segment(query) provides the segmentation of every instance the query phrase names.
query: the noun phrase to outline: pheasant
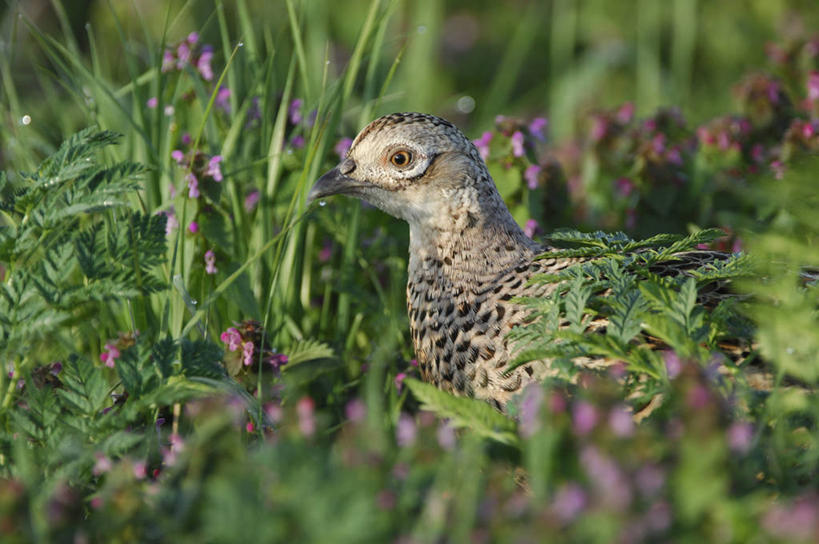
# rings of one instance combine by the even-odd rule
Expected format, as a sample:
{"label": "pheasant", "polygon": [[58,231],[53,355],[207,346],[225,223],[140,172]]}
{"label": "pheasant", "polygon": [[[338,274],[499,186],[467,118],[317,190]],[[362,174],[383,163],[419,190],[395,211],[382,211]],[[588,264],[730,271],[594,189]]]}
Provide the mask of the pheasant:
{"label": "pheasant", "polygon": [[[357,135],[345,159],[316,182],[308,196],[309,202],[335,194],[353,195],[410,224],[407,302],[411,334],[422,379],[452,393],[484,399],[501,408],[528,383],[542,379],[550,372],[547,364],[532,363],[509,369],[516,352],[506,335],[512,328],[525,323],[529,310],[515,301],[520,297],[543,297],[556,290],[556,284],[529,284],[528,279],[535,274],[556,273],[579,259],[541,257],[550,250],[527,237],[508,211],[476,147],[458,128],[442,118],[420,113],[395,113],[374,120]],[[579,361],[593,366],[607,361]]]}

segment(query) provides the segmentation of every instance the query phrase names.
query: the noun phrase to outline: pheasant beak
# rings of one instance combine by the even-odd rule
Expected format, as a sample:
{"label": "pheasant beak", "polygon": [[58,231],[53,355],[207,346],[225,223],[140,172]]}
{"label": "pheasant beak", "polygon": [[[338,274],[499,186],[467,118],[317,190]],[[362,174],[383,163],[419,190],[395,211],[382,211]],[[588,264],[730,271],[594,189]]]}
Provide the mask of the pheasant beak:
{"label": "pheasant beak", "polygon": [[359,181],[348,176],[355,170],[356,166],[355,162],[348,157],[337,166],[320,177],[311,189],[307,198],[308,205],[317,199],[338,194],[348,194],[354,191],[362,185]]}

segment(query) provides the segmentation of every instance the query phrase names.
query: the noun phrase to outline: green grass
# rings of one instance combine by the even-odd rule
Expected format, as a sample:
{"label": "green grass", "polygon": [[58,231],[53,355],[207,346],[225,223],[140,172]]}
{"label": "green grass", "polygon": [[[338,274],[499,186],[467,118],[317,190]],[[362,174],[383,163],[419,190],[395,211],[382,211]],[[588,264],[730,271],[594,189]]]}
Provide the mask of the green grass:
{"label": "green grass", "polygon": [[[791,11],[810,29],[819,21],[819,10],[805,3],[754,1],[728,7],[690,0],[618,2],[557,0],[525,6],[525,16],[501,4],[370,2],[191,1],[153,4],[89,3],[87,26],[81,7],[52,1],[49,12],[32,13],[23,2],[3,6],[0,218],[0,358],[6,366],[0,384],[0,533],[4,541],[279,541],[598,541],[626,540],[809,541],[817,536],[817,290],[811,267],[819,267],[815,137],[803,135],[819,111],[803,107],[808,74],[819,67],[802,34],[776,32]],[[597,269],[573,270],[564,300],[538,306],[545,329],[519,331],[533,357],[617,352],[625,364],[610,374],[580,372],[568,365],[543,387],[527,388],[509,418],[469,399],[457,399],[417,382],[405,308],[407,226],[355,201],[339,199],[306,210],[305,199],[313,180],[339,160],[333,148],[382,112],[425,110],[451,118],[473,138],[491,130],[488,165],[516,220],[536,219],[542,229],[628,230],[629,237],[561,231],[552,240],[598,258]],[[636,237],[675,232],[642,244],[659,249],[672,244],[741,244],[749,254],[729,269],[701,271],[696,282],[655,282],[621,255]],[[741,274],[756,278],[736,281],[750,300],[706,314],[689,303],[705,282]],[[548,330],[551,312],[566,312],[579,331],[587,314],[610,309],[619,319],[605,338]],[[739,367],[720,358],[720,341],[741,329],[755,339],[751,361]],[[162,66],[193,30],[192,59],[213,46],[210,79],[191,62]],[[745,72],[774,71],[790,104],[757,90],[775,79],[743,80]],[[766,41],[775,41],[793,53],[786,63],[765,60]],[[664,339],[670,350],[648,353],[636,340],[647,334]],[[526,127],[538,115],[550,118],[545,143]],[[515,157],[510,140],[516,130],[525,135],[526,154]],[[223,180],[206,171],[209,159],[219,155]],[[524,174],[533,163],[542,167],[533,189]],[[616,293],[610,301],[592,294],[603,282]],[[196,175],[200,197],[189,198],[188,175]],[[710,227],[728,228],[728,237],[713,242]],[[770,387],[752,384],[760,372],[770,374]],[[252,364],[242,364],[244,347],[253,345]],[[750,128],[726,116],[739,111]],[[164,233],[171,212],[178,225]],[[300,121],[289,109],[298,98]],[[633,101],[636,117],[620,106]]]}

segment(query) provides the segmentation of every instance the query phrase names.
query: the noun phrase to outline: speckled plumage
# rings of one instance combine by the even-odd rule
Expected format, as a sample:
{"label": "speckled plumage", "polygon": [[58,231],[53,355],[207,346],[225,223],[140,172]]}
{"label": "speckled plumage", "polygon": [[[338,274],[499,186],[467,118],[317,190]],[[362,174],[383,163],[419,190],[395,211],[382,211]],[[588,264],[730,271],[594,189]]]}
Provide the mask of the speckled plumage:
{"label": "speckled plumage", "polygon": [[[399,113],[381,117],[364,128],[354,141],[345,161],[321,178],[311,192],[313,200],[330,194],[346,194],[363,199],[410,224],[410,236],[407,302],[413,343],[423,379],[451,392],[488,400],[502,406],[527,383],[540,379],[549,371],[547,364],[534,363],[506,372],[515,353],[506,336],[510,329],[526,321],[527,310],[512,300],[521,296],[547,296],[555,284],[526,285],[532,274],[557,271],[575,262],[569,259],[534,259],[549,249],[527,238],[506,207],[475,146],[456,127],[441,118],[417,113]],[[412,161],[398,167],[390,161],[400,151],[411,153]],[[584,363],[605,364],[603,360]]]}

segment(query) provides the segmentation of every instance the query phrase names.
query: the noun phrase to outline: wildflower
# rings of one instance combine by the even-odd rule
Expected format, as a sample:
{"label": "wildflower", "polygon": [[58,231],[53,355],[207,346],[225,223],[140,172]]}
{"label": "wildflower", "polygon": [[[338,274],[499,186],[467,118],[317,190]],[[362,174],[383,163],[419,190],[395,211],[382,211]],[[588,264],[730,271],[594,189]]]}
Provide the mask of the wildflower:
{"label": "wildflower", "polygon": [[678,147],[672,147],[667,151],[666,156],[666,160],[670,163],[677,166],[681,166],[683,163],[682,157],[680,151]]}
{"label": "wildflower", "polygon": [[489,145],[493,137],[492,132],[486,130],[479,139],[473,140],[473,143],[477,148],[482,159],[485,161],[488,159],[490,152]]}
{"label": "wildflower", "polygon": [[591,137],[592,141],[596,143],[601,141],[607,135],[608,129],[608,122],[602,115],[598,115],[593,118],[592,122],[591,133]]}
{"label": "wildflower", "polygon": [[265,416],[273,423],[278,423],[282,420],[283,416],[283,411],[280,405],[276,403],[271,402],[264,404],[264,408]]}
{"label": "wildflower", "polygon": [[191,46],[196,44],[198,42],[199,36],[198,32],[194,31],[192,31],[186,38],[186,40]]}
{"label": "wildflower", "polygon": [[267,361],[276,369],[286,364],[289,359],[287,355],[279,353],[280,354],[274,354],[269,357]]}
{"label": "wildflower", "polygon": [[689,407],[696,409],[702,409],[709,403],[711,396],[707,388],[703,385],[698,383],[688,390],[686,397],[686,400]]}
{"label": "wildflower", "polygon": [[399,447],[407,447],[411,446],[415,443],[417,435],[417,428],[414,419],[409,415],[405,413],[402,413],[399,418],[396,428],[396,439]]}
{"label": "wildflower", "polygon": [[191,144],[192,140],[190,133],[186,132],[182,134],[181,139],[181,143],[186,146],[187,146]]}
{"label": "wildflower", "polygon": [[145,479],[147,476],[147,466],[145,460],[138,460],[133,463],[133,473],[135,478],[139,480]]}
{"label": "wildflower", "polygon": [[205,270],[207,274],[212,275],[216,274],[219,271],[215,265],[215,255],[212,250],[208,250],[204,256],[205,263],[206,265]]}
{"label": "wildflower", "polygon": [[658,133],[652,138],[651,143],[652,149],[656,155],[662,155],[665,151],[666,136],[662,133]]}
{"label": "wildflower", "polygon": [[727,429],[727,437],[729,448],[733,451],[737,453],[743,454],[747,453],[750,449],[753,437],[753,428],[751,424],[746,422],[735,422]]}
{"label": "wildflower", "polygon": [[318,256],[319,262],[326,263],[331,259],[333,250],[333,246],[331,240],[326,240],[319,252]]}
{"label": "wildflower", "polygon": [[667,350],[663,352],[663,357],[666,369],[667,376],[671,380],[675,379],[679,375],[682,370],[682,363],[678,355],[673,350]]}
{"label": "wildflower", "polygon": [[249,213],[253,211],[257,205],[260,198],[260,191],[255,189],[249,192],[246,196],[244,200],[244,206],[245,210]]}
{"label": "wildflower", "polygon": [[635,476],[635,484],[642,495],[646,498],[651,498],[656,496],[662,489],[665,484],[665,473],[658,465],[648,464],[640,467]]}
{"label": "wildflower", "polygon": [[255,426],[253,422],[252,421],[248,421],[245,426],[246,431],[249,433],[253,433],[255,430]]}
{"label": "wildflower", "polygon": [[446,451],[454,451],[456,444],[456,437],[453,426],[449,420],[440,423],[436,432],[436,436],[439,446]]}
{"label": "wildflower", "polygon": [[634,229],[636,225],[637,221],[637,214],[636,209],[632,208],[626,209],[625,226],[628,229]]}
{"label": "wildflower", "polygon": [[634,422],[631,414],[625,406],[616,406],[610,411],[608,421],[609,427],[615,436],[623,438],[633,435],[634,431]]}
{"label": "wildflower", "polygon": [[348,137],[344,137],[339,140],[334,147],[334,152],[338,155],[340,159],[344,159],[352,144],[352,140]]}
{"label": "wildflower", "polygon": [[516,131],[511,135],[512,152],[515,157],[522,157],[524,154],[524,137],[521,131]]}
{"label": "wildflower", "polygon": [[200,194],[198,187],[198,180],[196,176],[190,171],[185,177],[189,191],[188,196],[190,198],[199,198]]}
{"label": "wildflower", "polygon": [[615,115],[618,122],[624,125],[629,123],[633,119],[635,108],[633,102],[626,102],[618,109]]}
{"label": "wildflower", "polygon": [[303,436],[309,438],[315,433],[316,427],[314,415],[314,401],[309,397],[306,396],[299,399],[296,408],[298,419],[299,430]]}
{"label": "wildflower", "polygon": [[628,482],[616,462],[593,447],[585,447],[581,453],[580,461],[587,475],[604,502],[608,507],[619,510],[627,510],[632,498],[632,492]]}
{"label": "wildflower", "polygon": [[598,419],[597,409],[592,405],[585,401],[580,401],[574,404],[572,413],[573,427],[575,434],[582,436],[587,434],[596,426]]}
{"label": "wildflower", "polygon": [[620,177],[614,181],[616,195],[617,194],[621,197],[626,198],[633,192],[635,188],[635,184],[630,178],[626,177]]}
{"label": "wildflower", "polygon": [[202,51],[196,63],[196,67],[203,79],[210,82],[214,76],[211,65],[210,65],[213,55],[213,48],[209,45],[205,45],[202,49]]}
{"label": "wildflower", "polygon": [[174,56],[172,52],[168,49],[166,49],[163,54],[163,56],[161,68],[161,72],[165,73],[173,69],[175,65],[176,61]]}
{"label": "wildflower", "polygon": [[93,509],[97,510],[101,508],[103,505],[103,501],[102,497],[98,496],[93,496],[90,501],[90,505]]}
{"label": "wildflower", "polygon": [[221,85],[218,91],[214,100],[214,105],[218,108],[222,110],[226,113],[230,113],[230,105],[229,100],[231,93],[230,88]]}
{"label": "wildflower", "polygon": [[807,86],[808,100],[813,101],[819,100],[819,71],[811,71],[808,77]]}
{"label": "wildflower", "polygon": [[162,215],[166,216],[166,226],[165,230],[166,232],[166,236],[169,236],[173,230],[173,229],[178,228],[179,224],[177,219],[175,215],[174,209],[172,206],[169,210],[165,211],[158,211],[156,215]]}
{"label": "wildflower", "polygon": [[155,96],[149,98],[146,102],[146,106],[150,109],[155,109],[158,105],[158,98]]}
{"label": "wildflower", "polygon": [[244,365],[249,367],[253,362],[254,346],[252,342],[248,341],[243,344],[243,352],[242,356]]}
{"label": "wildflower", "polygon": [[194,221],[191,221],[188,227],[189,232],[193,234],[197,233],[199,229],[198,223]]}
{"label": "wildflower", "polygon": [[366,406],[360,399],[354,398],[348,402],[345,408],[345,412],[347,419],[355,423],[362,422],[366,416]]}
{"label": "wildflower", "polygon": [[105,350],[100,355],[100,359],[108,368],[113,368],[115,360],[121,356],[120,352],[116,345],[110,342],[105,344]]}
{"label": "wildflower", "polygon": [[524,177],[527,183],[527,187],[531,190],[537,189],[538,183],[538,178],[542,168],[538,165],[531,165],[525,170]]}
{"label": "wildflower", "polygon": [[527,237],[532,238],[539,229],[538,222],[534,219],[528,219],[524,227],[524,233]]}
{"label": "wildflower", "polygon": [[223,343],[227,344],[227,349],[232,352],[237,350],[240,345],[242,341],[241,335],[235,327],[230,327],[220,334],[220,339]]}
{"label": "wildflower", "polygon": [[290,122],[294,125],[298,125],[302,119],[301,109],[303,102],[301,98],[297,98],[292,100],[288,108],[288,114]]}
{"label": "wildflower", "polygon": [[544,396],[543,387],[538,383],[531,383],[525,387],[523,394],[523,398],[520,405],[520,429],[521,435],[527,438],[532,436],[540,427],[540,411]]}
{"label": "wildflower", "polygon": [[396,388],[399,393],[402,391],[403,386],[403,382],[407,375],[403,372],[401,372],[396,375],[394,379],[394,383]]}
{"label": "wildflower", "polygon": [[763,515],[762,525],[769,533],[786,541],[798,541],[802,542],[815,541],[816,534],[819,521],[819,506],[815,495],[804,495],[789,505],[775,504]]}
{"label": "wildflower", "polygon": [[178,165],[182,165],[184,161],[185,155],[181,150],[177,149],[176,149],[171,152],[171,158],[175,161],[176,161]]}
{"label": "wildflower", "polygon": [[528,127],[530,134],[535,138],[540,141],[545,141],[546,137],[543,131],[548,125],[548,119],[541,117],[535,117],[530,123]]}
{"label": "wildflower", "polygon": [[184,451],[185,447],[183,439],[177,433],[172,433],[169,437],[169,447],[163,447],[162,450],[163,464],[166,466],[173,466],[176,462],[178,455]]}
{"label": "wildflower", "polygon": [[418,367],[418,363],[417,359],[411,359],[410,361],[410,365],[417,368]]}
{"label": "wildflower", "polygon": [[770,167],[774,174],[775,179],[779,180],[783,179],[785,170],[785,166],[782,162],[778,160],[771,161]]}
{"label": "wildflower", "polygon": [[92,472],[95,476],[99,476],[110,471],[113,465],[111,460],[107,456],[100,452],[96,452],[94,456],[96,461],[94,467],[92,468]]}
{"label": "wildflower", "polygon": [[188,43],[183,41],[177,46],[176,57],[177,58],[176,65],[177,69],[182,70],[190,59],[191,55],[191,51],[190,47]]}
{"label": "wildflower", "polygon": [[219,182],[223,181],[223,176],[219,164],[223,159],[221,155],[215,155],[209,159],[207,167],[204,175],[211,177],[214,181]]}
{"label": "wildflower", "polygon": [[572,522],[585,508],[587,504],[587,497],[581,486],[574,482],[570,482],[561,486],[555,495],[554,501],[551,506],[551,511],[564,523]]}
{"label": "wildflower", "polygon": [[305,144],[305,140],[303,136],[299,134],[293,136],[290,142],[290,146],[294,149],[299,149],[303,148]]}

